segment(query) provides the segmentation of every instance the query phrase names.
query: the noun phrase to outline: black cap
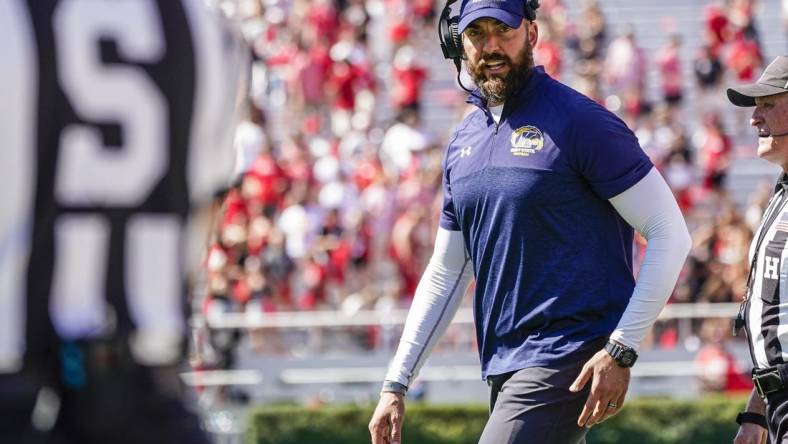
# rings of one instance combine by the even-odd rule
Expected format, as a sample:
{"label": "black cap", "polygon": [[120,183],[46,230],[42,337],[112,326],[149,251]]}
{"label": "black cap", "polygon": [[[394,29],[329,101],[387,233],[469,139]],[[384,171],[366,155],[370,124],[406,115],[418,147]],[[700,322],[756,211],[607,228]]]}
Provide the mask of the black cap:
{"label": "black cap", "polygon": [[767,67],[756,83],[743,85],[727,89],[727,96],[730,102],[737,106],[744,107],[751,107],[755,106],[755,98],[773,95],[788,92],[788,57],[782,56],[777,56]]}

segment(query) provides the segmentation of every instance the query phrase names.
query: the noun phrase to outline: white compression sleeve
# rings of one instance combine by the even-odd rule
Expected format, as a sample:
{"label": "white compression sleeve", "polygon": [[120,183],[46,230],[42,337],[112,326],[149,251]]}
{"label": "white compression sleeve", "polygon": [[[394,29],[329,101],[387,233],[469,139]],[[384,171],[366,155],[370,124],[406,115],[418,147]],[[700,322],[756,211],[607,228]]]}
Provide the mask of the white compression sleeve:
{"label": "white compression sleeve", "polygon": [[466,252],[461,232],[438,228],[432,257],[421,278],[416,290],[413,302],[408,314],[398,348],[388,370],[385,381],[393,381],[408,386],[414,379],[430,352],[447,328],[459,308],[463,296],[473,276],[472,265]]}
{"label": "white compression sleeve", "polygon": [[621,216],[648,241],[645,254],[631,299],[618,325],[611,335],[611,339],[637,350],[665,304],[671,293],[691,247],[691,239],[681,212],[670,189],[658,171],[654,167],[642,180],[622,193],[610,199],[611,203]]}

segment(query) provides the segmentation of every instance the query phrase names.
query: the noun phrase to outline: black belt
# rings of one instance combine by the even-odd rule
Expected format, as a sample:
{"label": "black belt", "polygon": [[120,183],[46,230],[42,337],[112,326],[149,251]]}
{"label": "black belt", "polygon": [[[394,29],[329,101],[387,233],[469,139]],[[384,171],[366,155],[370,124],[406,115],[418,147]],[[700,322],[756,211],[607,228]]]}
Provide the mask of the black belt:
{"label": "black belt", "polygon": [[756,391],[761,398],[765,399],[767,395],[784,390],[788,385],[788,378],[784,375],[788,375],[788,364],[781,364],[776,366],[760,369],[753,369],[752,378]]}

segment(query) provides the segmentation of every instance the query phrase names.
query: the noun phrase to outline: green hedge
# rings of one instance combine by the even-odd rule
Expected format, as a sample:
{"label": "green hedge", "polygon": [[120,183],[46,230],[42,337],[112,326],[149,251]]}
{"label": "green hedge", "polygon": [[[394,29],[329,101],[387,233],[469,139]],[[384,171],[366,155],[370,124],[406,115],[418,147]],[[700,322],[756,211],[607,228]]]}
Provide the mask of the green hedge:
{"label": "green hedge", "polygon": [[[668,399],[638,399],[629,402],[620,414],[591,430],[588,436],[588,444],[675,444],[680,443],[715,444],[732,442],[736,432],[735,416],[744,406],[746,398],[709,397],[695,401],[679,401]],[[363,408],[349,406],[329,407],[313,410],[290,406],[258,408],[252,414],[247,442],[257,444],[366,444],[370,443],[367,426],[373,407]],[[487,418],[486,408],[482,406],[441,406],[419,405],[410,403],[407,408],[403,437],[403,444],[476,444]]]}

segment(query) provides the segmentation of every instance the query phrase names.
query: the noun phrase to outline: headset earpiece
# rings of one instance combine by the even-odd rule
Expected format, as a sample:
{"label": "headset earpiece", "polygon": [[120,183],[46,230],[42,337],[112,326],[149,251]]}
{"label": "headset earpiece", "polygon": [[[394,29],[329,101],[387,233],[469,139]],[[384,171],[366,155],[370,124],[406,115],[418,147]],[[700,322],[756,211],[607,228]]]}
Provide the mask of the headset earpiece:
{"label": "headset earpiece", "polygon": [[536,10],[540,7],[539,0],[527,0],[525,4],[525,8],[524,15],[527,20],[532,21],[536,20]]}
{"label": "headset earpiece", "polygon": [[441,48],[445,58],[454,60],[456,64],[463,56],[462,42],[458,31],[459,23],[459,16],[451,17],[451,4],[457,0],[448,0],[441,14],[438,28]]}
{"label": "headset earpiece", "polygon": [[468,92],[473,92],[463,85],[460,76],[464,54],[461,38],[459,34],[459,16],[451,17],[451,5],[458,0],[447,0],[439,19],[438,28],[441,49],[445,58],[453,61],[457,71],[457,81],[461,88]]}

